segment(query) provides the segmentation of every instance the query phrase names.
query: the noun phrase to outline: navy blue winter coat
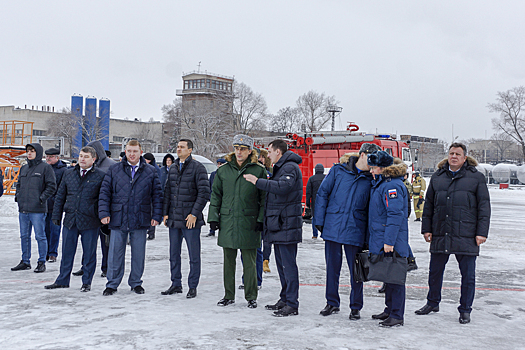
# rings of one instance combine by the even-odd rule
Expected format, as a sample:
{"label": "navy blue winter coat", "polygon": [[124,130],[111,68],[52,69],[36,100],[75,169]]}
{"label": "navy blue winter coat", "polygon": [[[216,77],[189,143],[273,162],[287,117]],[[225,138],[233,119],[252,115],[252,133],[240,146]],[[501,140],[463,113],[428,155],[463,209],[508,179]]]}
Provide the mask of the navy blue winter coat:
{"label": "navy blue winter coat", "polygon": [[368,223],[368,208],[371,186],[372,176],[368,171],[359,173],[355,165],[358,159],[358,154],[345,154],[340,158],[340,163],[333,166],[318,190],[314,216],[314,225],[323,226],[321,237],[325,240],[361,247],[364,245]]}
{"label": "navy blue winter coat", "polygon": [[70,229],[75,225],[80,230],[94,229],[102,225],[98,215],[98,203],[100,188],[105,175],[103,171],[93,166],[82,178],[80,174],[80,165],[76,166],[67,170],[63,177],[56,195],[52,216],[52,220],[62,220],[62,213],[65,212],[63,223],[64,226]]}
{"label": "navy blue winter coat", "polygon": [[369,244],[369,249],[371,254],[379,254],[385,243],[394,246],[394,250],[404,257],[409,257],[408,230],[408,222],[407,217],[408,211],[407,190],[403,180],[407,167],[400,159],[394,158],[394,164],[383,169],[383,174],[377,177],[372,182],[372,188],[370,196],[369,213],[369,231],[370,235]]}
{"label": "navy blue winter coat", "polygon": [[194,159],[190,155],[185,161],[182,166],[182,170],[180,170],[180,162],[178,157],[171,167],[164,190],[163,215],[168,215],[168,219],[166,225],[173,228],[186,228],[186,218],[189,214],[193,214],[197,219],[195,227],[199,228],[205,224],[202,212],[210,196],[210,188],[206,168],[201,163]]}
{"label": "navy blue winter coat", "polygon": [[301,157],[290,151],[286,151],[273,168],[273,176],[269,179],[265,179],[259,178],[255,184],[258,189],[266,191],[265,212],[263,237],[270,243],[277,244],[287,244],[298,243],[302,241],[302,207],[301,203],[303,192],[303,187],[302,174],[298,165],[302,162]]}
{"label": "navy blue winter coat", "polygon": [[149,229],[152,218],[160,223],[162,220],[162,212],[163,196],[157,171],[154,167],[146,163],[145,159],[141,157],[133,181],[131,177],[131,168],[125,156],[124,156],[121,162],[115,164],[109,168],[105,176],[101,187],[99,199],[99,219],[110,217],[109,229],[113,229],[125,231],[137,229]]}
{"label": "navy blue winter coat", "polygon": [[430,247],[430,253],[473,255],[479,255],[479,247],[476,242],[476,236],[487,237],[489,232],[491,211],[490,198],[486,183],[485,176],[476,170],[477,161],[473,158],[467,156],[467,161],[454,177],[450,171],[447,158],[438,164],[438,169],[432,176],[426,195],[426,200],[422,220],[422,233],[432,232],[432,241]]}
{"label": "navy blue winter coat", "polygon": [[[52,168],[55,174],[55,178],[57,190],[58,191],[62,178],[67,168],[66,164],[64,163],[60,160],[58,160],[56,164],[51,165]],[[47,202],[48,208],[48,213],[52,213],[55,201],[55,197],[56,193],[51,197],[49,198]]]}

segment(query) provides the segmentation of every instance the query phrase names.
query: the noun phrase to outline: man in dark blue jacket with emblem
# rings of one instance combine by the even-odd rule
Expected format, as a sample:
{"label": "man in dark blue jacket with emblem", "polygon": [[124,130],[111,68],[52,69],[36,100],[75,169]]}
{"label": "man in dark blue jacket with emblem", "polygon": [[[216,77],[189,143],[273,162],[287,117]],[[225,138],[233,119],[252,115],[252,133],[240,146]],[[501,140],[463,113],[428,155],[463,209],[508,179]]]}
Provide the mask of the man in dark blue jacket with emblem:
{"label": "man in dark blue jacket with emblem", "polygon": [[268,179],[258,178],[250,174],[243,176],[249,181],[255,184],[257,188],[267,192],[265,207],[265,213],[263,239],[274,245],[275,258],[281,284],[280,300],[275,304],[267,305],[266,309],[275,311],[273,316],[282,317],[298,314],[299,275],[296,261],[297,251],[297,243],[302,241],[302,201],[303,188],[302,175],[299,165],[302,161],[300,156],[288,150],[286,142],[282,140],[275,140],[270,143],[268,149],[268,156],[274,165],[272,177]]}
{"label": "man in dark blue jacket with emblem", "polygon": [[339,284],[339,279],[342,262],[342,250],[344,249],[351,276],[350,308],[351,312],[349,318],[354,321],[360,318],[360,311],[363,306],[363,284],[355,282],[353,274],[354,257],[363,247],[367,232],[368,208],[372,177],[367,162],[367,155],[381,148],[377,145],[364,142],[358,154],[349,153],[342,156],[339,164],[334,165],[318,189],[314,217],[314,224],[321,232],[321,236],[325,242],[326,280],[326,295],[327,305],[319,314],[327,316],[340,311]]}
{"label": "man in dark blue jacket with emblem", "polygon": [[91,290],[91,284],[96,266],[96,251],[98,235],[98,230],[101,225],[98,215],[98,201],[100,189],[105,173],[94,166],[97,154],[94,148],[85,146],[79,151],[79,164],[68,170],[63,177],[56,195],[52,218],[54,224],[60,226],[62,219],[62,213],[65,212],[63,223],[62,258],[60,268],[60,273],[56,280],[53,284],[45,286],[46,289],[68,288],[79,237],[81,237],[84,264],[83,271],[81,292],[87,292]]}
{"label": "man in dark blue jacket with emblem", "polygon": [[147,164],[142,155],[142,149],[140,143],[136,140],[131,140],[127,143],[125,154],[121,162],[111,166],[106,174],[101,188],[99,200],[99,214],[102,224],[109,224],[111,232],[108,261],[107,283],[103,295],[114,295],[124,275],[126,244],[129,235],[131,250],[131,269],[128,281],[132,291],[138,294],[143,294],[144,290],[141,279],[144,269],[147,231],[150,225],[155,226],[162,220],[162,202],[163,198],[158,174],[155,168]]}

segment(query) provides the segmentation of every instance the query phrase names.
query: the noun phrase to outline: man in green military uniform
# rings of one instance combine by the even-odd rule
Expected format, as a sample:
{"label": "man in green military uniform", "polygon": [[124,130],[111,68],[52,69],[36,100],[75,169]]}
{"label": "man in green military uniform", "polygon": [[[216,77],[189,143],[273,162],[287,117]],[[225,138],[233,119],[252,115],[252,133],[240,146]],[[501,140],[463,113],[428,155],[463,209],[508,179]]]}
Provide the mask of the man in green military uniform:
{"label": "man in green military uniform", "polygon": [[253,148],[253,139],[245,135],[236,135],[233,141],[234,151],[224,158],[229,162],[218,169],[213,183],[208,216],[208,222],[212,230],[219,230],[218,239],[218,245],[223,248],[224,257],[223,276],[225,292],[225,297],[218,302],[217,306],[226,306],[235,303],[235,275],[237,250],[240,249],[243,259],[244,289],[249,308],[257,308],[257,294],[256,253],[261,244],[261,232],[263,228],[264,214],[265,191],[259,190],[251,183],[244,179],[243,174],[251,174],[259,178],[267,179],[266,169],[258,162],[257,153]]}
{"label": "man in green military uniform", "polygon": [[426,189],[426,182],[421,176],[419,172],[415,172],[415,176],[412,184],[413,200],[414,206],[414,210],[416,217],[415,221],[420,221],[423,213],[424,201],[424,192]]}

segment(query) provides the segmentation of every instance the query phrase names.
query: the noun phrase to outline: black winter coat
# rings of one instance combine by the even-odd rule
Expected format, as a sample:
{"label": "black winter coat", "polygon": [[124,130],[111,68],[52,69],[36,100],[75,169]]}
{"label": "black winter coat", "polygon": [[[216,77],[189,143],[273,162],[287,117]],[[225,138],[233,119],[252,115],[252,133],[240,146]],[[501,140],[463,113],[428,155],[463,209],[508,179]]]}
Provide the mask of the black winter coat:
{"label": "black winter coat", "polygon": [[103,146],[101,142],[99,141],[92,141],[86,145],[93,148],[94,148],[97,154],[97,159],[95,163],[95,166],[101,170],[105,173],[106,173],[111,166],[117,163],[117,162],[107,156]]}
{"label": "black winter coat", "polygon": [[63,225],[70,229],[75,225],[80,230],[94,229],[102,225],[98,215],[98,203],[100,188],[105,175],[103,171],[93,166],[82,178],[80,172],[80,165],[76,166],[67,170],[63,177],[56,195],[52,216],[52,220],[61,220],[63,211],[65,213]]}
{"label": "black winter coat", "polygon": [[[60,160],[58,160],[58,162],[52,165],[51,166],[54,172],[56,184],[57,192],[60,185],[63,176],[67,168],[66,164],[64,163]],[[52,213],[55,201],[55,199],[56,191],[55,194],[49,198],[47,202],[48,208],[48,213]]]}
{"label": "black winter coat", "polygon": [[303,192],[303,187],[302,174],[298,165],[302,162],[301,157],[290,151],[286,151],[273,168],[273,176],[269,179],[259,179],[256,183],[256,187],[267,192],[265,204],[264,234],[264,239],[270,243],[279,244],[287,244],[298,243],[302,241],[302,207],[301,203]]}
{"label": "black winter coat", "polygon": [[454,178],[450,172],[448,161],[445,159],[438,164],[438,170],[433,174],[427,191],[422,220],[422,233],[432,232],[432,240],[429,252],[436,253],[473,255],[479,255],[479,247],[476,242],[476,236],[488,237],[491,211],[489,194],[486,183],[485,176],[476,169],[477,161],[467,156],[467,160]]}
{"label": "black winter coat", "polygon": [[162,209],[163,197],[157,172],[154,167],[146,163],[145,159],[141,156],[133,181],[131,177],[131,167],[124,155],[122,161],[111,166],[105,176],[101,187],[99,199],[99,219],[110,217],[109,228],[119,230],[126,231],[138,229],[149,229],[152,218],[160,223],[162,220]]}
{"label": "black winter coat", "polygon": [[168,215],[168,219],[166,225],[173,228],[186,228],[186,218],[189,214],[193,214],[197,219],[195,228],[199,228],[205,224],[202,212],[210,196],[210,188],[206,168],[199,162],[193,159],[190,155],[182,165],[182,170],[180,170],[180,160],[176,159],[170,169],[164,191],[163,215]]}
{"label": "black winter coat", "polygon": [[32,160],[28,160],[27,164],[21,167],[17,184],[16,189],[15,201],[18,202],[19,212],[28,213],[47,213],[47,201],[56,191],[56,184],[54,171],[50,165],[42,161],[43,149],[39,143],[34,143],[30,144],[36,151],[36,157]]}
{"label": "black winter coat", "polygon": [[311,208],[312,216],[315,210],[315,203],[318,190],[321,184],[325,177],[325,174],[322,172],[317,172],[317,173],[309,178],[307,183],[306,190],[306,206],[310,208]]}

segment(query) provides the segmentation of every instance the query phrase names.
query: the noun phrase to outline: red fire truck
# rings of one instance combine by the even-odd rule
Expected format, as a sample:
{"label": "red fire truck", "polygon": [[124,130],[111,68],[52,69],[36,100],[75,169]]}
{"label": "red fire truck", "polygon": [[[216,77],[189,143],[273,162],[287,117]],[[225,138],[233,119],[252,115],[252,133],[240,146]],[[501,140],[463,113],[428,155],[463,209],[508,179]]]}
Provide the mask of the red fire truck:
{"label": "red fire truck", "polygon": [[[400,141],[396,140],[396,135],[388,134],[368,134],[363,132],[359,132],[359,127],[354,123],[350,123],[345,131],[323,131],[311,133],[288,133],[284,139],[288,143],[289,150],[301,156],[302,162],[299,166],[302,172],[303,180],[303,203],[305,203],[305,197],[306,187],[308,180],[314,173],[314,168],[316,164],[321,163],[325,168],[325,173],[327,173],[334,163],[338,163],[341,156],[347,153],[357,153],[363,143],[371,143],[379,145],[382,149],[393,156],[401,159],[407,164],[410,177],[412,176],[413,166],[408,144],[404,141]],[[268,139],[256,140],[256,147],[267,148]]]}

